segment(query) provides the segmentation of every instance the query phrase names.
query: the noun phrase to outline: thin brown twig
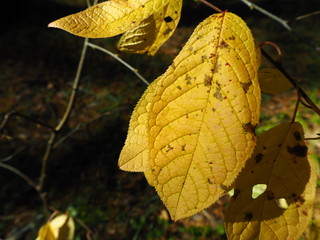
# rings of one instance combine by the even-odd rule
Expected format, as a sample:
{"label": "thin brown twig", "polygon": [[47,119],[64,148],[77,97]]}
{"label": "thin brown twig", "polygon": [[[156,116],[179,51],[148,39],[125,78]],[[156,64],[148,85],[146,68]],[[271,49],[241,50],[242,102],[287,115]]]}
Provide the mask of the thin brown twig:
{"label": "thin brown twig", "polygon": [[218,12],[222,13],[223,11],[214,5],[210,3],[205,0],[198,0],[201,2],[213,9]]}
{"label": "thin brown twig", "polygon": [[277,52],[279,56],[279,62],[282,63],[282,61],[283,55],[280,47],[275,43],[271,41],[265,41],[259,44],[259,46],[260,48],[265,45],[269,45],[273,47]]}
{"label": "thin brown twig", "polygon": [[298,96],[295,107],[291,122],[293,123],[295,121],[299,106],[299,104],[301,101],[301,96],[298,90],[297,92]]}

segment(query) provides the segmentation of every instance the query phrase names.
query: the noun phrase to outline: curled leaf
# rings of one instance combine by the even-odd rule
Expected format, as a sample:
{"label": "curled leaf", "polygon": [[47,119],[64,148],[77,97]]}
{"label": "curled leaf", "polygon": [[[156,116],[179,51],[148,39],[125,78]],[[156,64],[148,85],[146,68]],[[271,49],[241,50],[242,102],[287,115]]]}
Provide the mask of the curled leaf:
{"label": "curled leaf", "polygon": [[125,32],[120,39],[118,43],[118,49],[125,52],[134,53],[144,53],[146,52],[150,55],[154,55],[159,48],[172,34],[176,28],[180,19],[182,3],[182,0],[170,0],[167,5],[144,20],[136,27]]}
{"label": "curled leaf", "polygon": [[[300,123],[286,123],[275,127],[264,133],[259,137],[255,151],[245,167],[237,179],[234,186],[235,192],[226,211],[225,221],[227,233],[230,240],[243,239],[259,239],[263,240],[276,239],[298,239],[307,226],[312,213],[315,195],[316,172],[313,161],[308,159],[307,154],[307,147],[304,142],[304,135],[302,127]],[[256,198],[251,197],[252,187],[258,184],[264,184],[268,187],[263,193]]]}

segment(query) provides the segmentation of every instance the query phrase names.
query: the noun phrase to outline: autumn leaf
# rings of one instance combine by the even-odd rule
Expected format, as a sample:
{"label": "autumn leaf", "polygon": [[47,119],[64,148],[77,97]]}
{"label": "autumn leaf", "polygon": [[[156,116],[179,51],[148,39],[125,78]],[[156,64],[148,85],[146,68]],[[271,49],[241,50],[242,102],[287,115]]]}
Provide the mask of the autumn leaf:
{"label": "autumn leaf", "polygon": [[[315,168],[313,161],[307,157],[307,147],[304,142],[304,135],[302,127],[299,122],[282,124],[271,129],[260,136],[254,153],[237,179],[234,188],[234,194],[227,209],[225,217],[225,221],[227,233],[230,240],[243,239],[257,239],[261,240],[278,239],[288,239],[293,240],[298,238],[306,228],[311,215],[314,202],[316,177]],[[252,196],[253,187],[262,184],[266,185],[266,189],[258,197],[254,198]]]}
{"label": "autumn leaf", "polygon": [[[225,12],[213,15],[205,20],[197,27],[187,43],[166,72],[148,88],[133,113],[133,119],[137,119],[138,109],[142,109],[140,114],[145,114],[138,123],[132,123],[137,120],[131,120],[127,140],[120,158],[126,160],[129,171],[136,171],[136,168],[130,169],[129,165],[138,166],[141,171],[140,166],[147,166],[145,174],[149,182],[154,185],[160,197],[168,209],[173,220],[177,220],[194,214],[209,206],[221,196],[233,182],[236,177],[253,151],[255,144],[254,128],[258,122],[260,111],[260,91],[257,78],[258,65],[254,42],[249,29],[241,19],[232,13]],[[135,147],[136,145],[147,146],[146,157],[135,157]],[[141,131],[135,129],[141,127]]]}
{"label": "autumn leaf", "polygon": [[150,55],[154,55],[159,48],[172,34],[176,28],[179,22],[181,13],[182,0],[170,0],[167,5],[144,20],[136,27],[125,32],[120,39],[117,46],[119,50],[126,52],[133,53],[144,53],[146,52]]}
{"label": "autumn leaf", "polygon": [[78,36],[92,38],[102,38],[111,37],[122,33],[139,25],[141,21],[142,21],[168,4],[169,0],[111,0],[109,1],[103,2],[93,6],[83,11],[59,19],[49,24],[50,27],[60,28],[73,34]]}
{"label": "autumn leaf", "polygon": [[293,86],[289,81],[278,69],[272,68],[265,68],[258,71],[258,77],[261,89],[262,92],[270,94],[278,94],[283,92],[293,87]]}
{"label": "autumn leaf", "polygon": [[74,235],[75,227],[72,217],[66,214],[60,214],[46,224],[40,228],[38,236],[36,240],[72,240],[74,239]]}

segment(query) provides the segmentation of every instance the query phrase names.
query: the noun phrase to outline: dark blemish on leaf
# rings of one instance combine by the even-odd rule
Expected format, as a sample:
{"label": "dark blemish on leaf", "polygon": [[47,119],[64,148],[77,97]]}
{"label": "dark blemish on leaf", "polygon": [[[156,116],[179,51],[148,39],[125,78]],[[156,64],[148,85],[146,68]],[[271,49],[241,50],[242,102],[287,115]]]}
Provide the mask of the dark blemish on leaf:
{"label": "dark blemish on leaf", "polygon": [[241,83],[243,89],[245,93],[247,93],[249,89],[252,84],[251,80],[250,82],[246,83]]}
{"label": "dark blemish on leaf", "polygon": [[222,40],[219,46],[221,48],[227,48],[230,46],[223,40]]}
{"label": "dark blemish on leaf", "polygon": [[186,116],[187,119],[189,117],[187,113]]}
{"label": "dark blemish on leaf", "polygon": [[260,161],[261,163],[262,158],[263,160],[264,154],[260,153],[256,155],[255,158],[255,162],[257,165]]}
{"label": "dark blemish on leaf", "polygon": [[212,58],[216,56],[214,53],[210,53],[209,59],[210,58]]}
{"label": "dark blemish on leaf", "polygon": [[225,66],[231,66],[229,63],[225,63]]}
{"label": "dark blemish on leaf", "polygon": [[211,86],[212,82],[212,77],[206,74],[205,77],[204,82],[204,86],[209,87]]}
{"label": "dark blemish on leaf", "polygon": [[177,89],[181,90],[182,89],[181,86],[177,86]]}
{"label": "dark blemish on leaf", "polygon": [[201,57],[203,63],[208,57],[206,55],[204,55],[202,56]]}
{"label": "dark blemish on leaf", "polygon": [[305,157],[307,154],[308,148],[305,146],[298,144],[293,147],[287,146],[287,150],[288,152],[289,153],[295,156],[300,157]]}
{"label": "dark blemish on leaf", "polygon": [[267,198],[267,199],[271,201],[272,200],[274,199],[274,193],[273,192],[269,190],[269,191],[266,192]]}
{"label": "dark blemish on leaf", "polygon": [[173,30],[169,28],[162,34],[167,35]]}
{"label": "dark blemish on leaf", "polygon": [[231,40],[235,40],[235,36],[232,36],[227,39]]}
{"label": "dark blemish on leaf", "polygon": [[255,134],[255,130],[256,126],[249,122],[249,123],[244,124],[243,127],[244,131],[246,132]]}
{"label": "dark blemish on leaf", "polygon": [[168,16],[164,18],[164,20],[167,24],[168,23],[172,21],[174,20],[169,16]]}
{"label": "dark blemish on leaf", "polygon": [[208,184],[212,185],[213,183],[211,179],[209,178],[207,178],[207,180]]}
{"label": "dark blemish on leaf", "polygon": [[250,212],[245,212],[244,220],[247,221],[251,221],[253,217],[253,214]]}
{"label": "dark blemish on leaf", "polygon": [[167,145],[166,153],[167,152],[168,152],[174,149],[174,148],[169,145]]}
{"label": "dark blemish on leaf", "polygon": [[223,97],[221,92],[221,88],[218,87],[216,90],[216,91],[213,95],[215,98],[221,101],[223,100]]}
{"label": "dark blemish on leaf", "polygon": [[181,150],[184,151],[185,151],[186,144],[184,144],[181,146]]}
{"label": "dark blemish on leaf", "polygon": [[227,186],[226,186],[222,184],[220,184],[220,188],[224,190],[225,192],[227,190]]}
{"label": "dark blemish on leaf", "polygon": [[214,108],[211,109],[213,113],[214,112],[217,110]]}
{"label": "dark blemish on leaf", "polygon": [[254,172],[254,170],[251,170],[252,175]]}
{"label": "dark blemish on leaf", "polygon": [[304,210],[302,210],[301,213],[306,216],[309,214]]}
{"label": "dark blemish on leaf", "polygon": [[295,131],[294,134],[295,139],[298,141],[300,141],[302,139],[300,133],[297,131]]}
{"label": "dark blemish on leaf", "polygon": [[297,194],[293,193],[292,192],[291,197],[296,204],[298,205],[302,205],[305,201],[304,197],[301,195],[298,196]]}
{"label": "dark blemish on leaf", "polygon": [[190,85],[191,83],[191,79],[192,79],[187,73],[185,78],[187,85]]}
{"label": "dark blemish on leaf", "polygon": [[146,7],[144,6],[146,5],[141,5],[142,8]]}
{"label": "dark blemish on leaf", "polygon": [[213,164],[212,160],[211,162],[210,160],[209,164]]}

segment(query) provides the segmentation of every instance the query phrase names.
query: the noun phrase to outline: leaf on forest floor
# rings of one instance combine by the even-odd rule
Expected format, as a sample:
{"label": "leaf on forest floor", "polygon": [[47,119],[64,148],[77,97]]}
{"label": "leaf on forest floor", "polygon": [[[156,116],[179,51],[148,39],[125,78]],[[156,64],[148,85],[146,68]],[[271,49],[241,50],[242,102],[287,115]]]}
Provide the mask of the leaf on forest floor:
{"label": "leaf on forest floor", "polygon": [[258,77],[261,89],[262,92],[270,94],[279,94],[293,87],[293,86],[289,81],[278,69],[272,68],[263,68],[265,69],[260,69],[258,73]]}
{"label": "leaf on forest floor", "polygon": [[176,28],[179,22],[181,13],[182,0],[170,0],[169,3],[160,10],[156,12],[143,21],[136,27],[125,32],[120,39],[117,46],[119,50],[126,52],[133,53],[144,53],[146,52],[150,55],[154,55],[159,48],[172,34]]}
{"label": "leaf on forest floor", "polygon": [[[254,129],[258,122],[260,111],[260,90],[257,78],[258,65],[254,42],[250,31],[244,22],[237,16],[228,12],[215,14],[205,20],[197,27],[187,43],[166,72],[152,84],[148,88],[135,109],[130,124],[127,139],[119,160],[120,168],[129,171],[144,171],[149,183],[154,186],[162,200],[168,209],[173,220],[177,220],[194,214],[209,206],[225,193],[245,164],[246,160],[251,156],[256,142]],[[139,145],[141,150],[136,150]]]}
{"label": "leaf on forest floor", "polygon": [[57,216],[52,220],[50,221],[40,228],[37,239],[35,240],[73,240],[74,238],[75,225],[72,217],[66,214],[62,214]]}
{"label": "leaf on forest floor", "polygon": [[141,21],[149,17],[149,16],[162,9],[168,4],[169,0],[109,0],[93,6],[83,11],[61,18],[49,24],[49,27],[53,27],[60,28],[73,34],[78,36],[92,38],[102,38],[111,37],[125,32],[139,25]]}
{"label": "leaf on forest floor", "polygon": [[[316,175],[313,161],[308,159],[307,154],[307,147],[304,142],[304,135],[302,127],[300,123],[287,123],[277,126],[262,134],[258,139],[256,149],[237,179],[234,186],[234,194],[227,209],[225,219],[226,229],[229,240],[244,239],[259,239],[263,240],[276,239],[298,239],[307,226],[312,213],[315,195],[315,191]],[[254,199],[252,197],[253,186],[259,184],[266,184],[267,190]]]}

